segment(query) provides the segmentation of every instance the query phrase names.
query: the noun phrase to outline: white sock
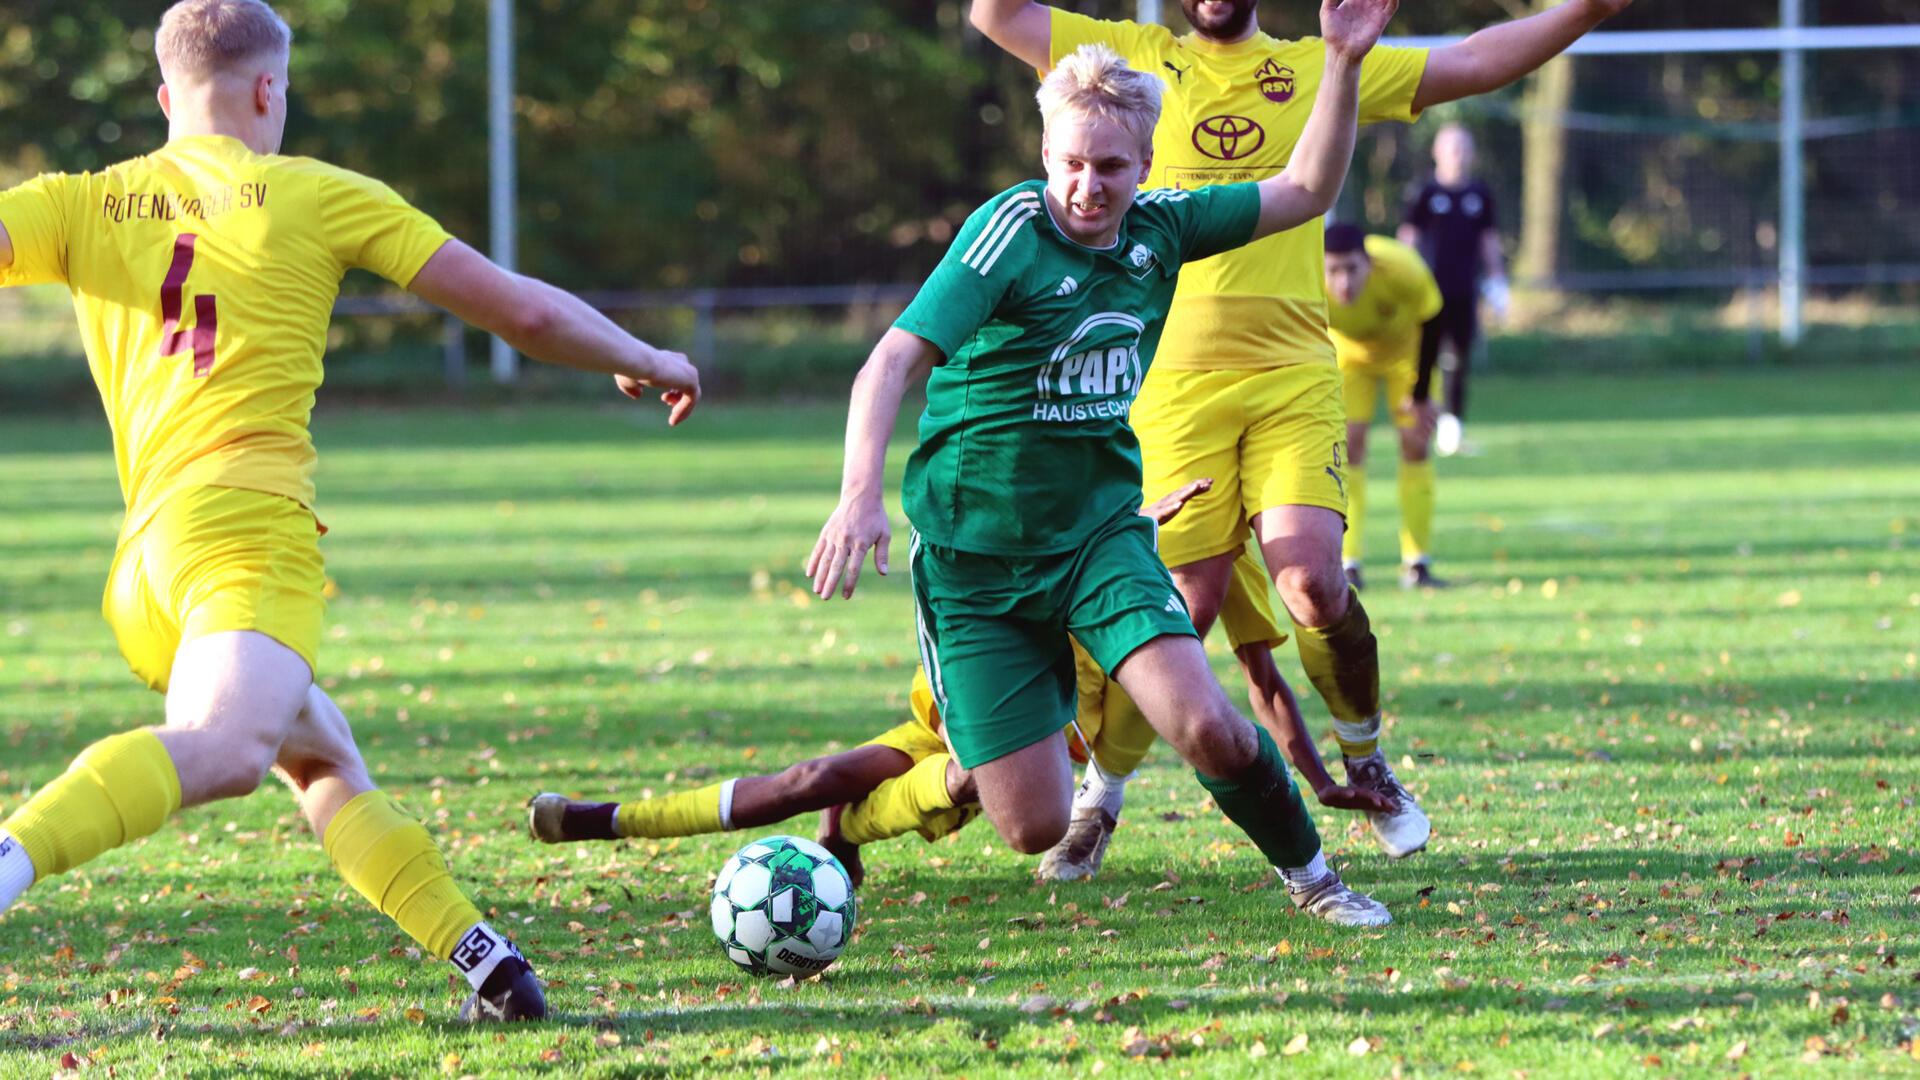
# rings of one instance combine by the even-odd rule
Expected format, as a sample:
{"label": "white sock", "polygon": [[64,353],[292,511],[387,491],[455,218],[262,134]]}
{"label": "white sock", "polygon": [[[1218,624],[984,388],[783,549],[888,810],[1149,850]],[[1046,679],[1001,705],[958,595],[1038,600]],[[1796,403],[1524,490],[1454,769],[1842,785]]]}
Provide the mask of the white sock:
{"label": "white sock", "polygon": [[738,778],[732,778],[723,782],[719,796],[719,817],[722,830],[729,831],[733,829],[732,810],[735,788],[738,782]]}
{"label": "white sock", "polygon": [[0,913],[5,912],[36,880],[36,871],[24,847],[8,832],[0,829]]}
{"label": "white sock", "polygon": [[511,941],[499,934],[484,921],[476,924],[463,936],[449,959],[462,973],[477,992],[482,988],[487,979],[502,962],[511,957],[524,959]]}
{"label": "white sock", "polygon": [[1313,858],[1305,867],[1292,869],[1275,867],[1290,891],[1300,891],[1322,880],[1330,872],[1322,852],[1316,852]]}
{"label": "white sock", "polygon": [[1074,805],[1077,809],[1099,807],[1117,820],[1124,802],[1125,786],[1132,774],[1116,775],[1105,770],[1090,756],[1083,781],[1075,796]]}

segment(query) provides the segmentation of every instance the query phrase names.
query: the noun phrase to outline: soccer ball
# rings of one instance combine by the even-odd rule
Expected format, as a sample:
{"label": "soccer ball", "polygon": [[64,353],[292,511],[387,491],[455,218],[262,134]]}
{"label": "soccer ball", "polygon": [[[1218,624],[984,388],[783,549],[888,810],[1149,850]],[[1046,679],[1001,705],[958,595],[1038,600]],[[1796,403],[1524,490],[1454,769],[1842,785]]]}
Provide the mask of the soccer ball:
{"label": "soccer ball", "polygon": [[857,919],[857,904],[847,872],[833,855],[813,841],[790,836],[770,836],[745,845],[724,864],[715,882],[710,911],[713,930],[732,962],[754,975],[780,974],[806,978],[825,970],[838,957],[850,939]]}

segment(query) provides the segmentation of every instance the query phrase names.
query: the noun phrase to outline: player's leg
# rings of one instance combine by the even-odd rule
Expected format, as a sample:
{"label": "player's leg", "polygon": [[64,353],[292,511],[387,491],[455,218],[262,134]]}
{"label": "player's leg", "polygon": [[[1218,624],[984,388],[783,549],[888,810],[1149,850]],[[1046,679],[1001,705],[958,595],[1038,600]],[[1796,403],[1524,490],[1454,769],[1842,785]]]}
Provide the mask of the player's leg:
{"label": "player's leg", "polygon": [[1440,456],[1451,456],[1465,450],[1464,425],[1468,381],[1478,330],[1478,295],[1470,295],[1446,298],[1438,318],[1442,345],[1451,364],[1444,365],[1444,410],[1437,423],[1435,441]]}
{"label": "player's leg", "polygon": [[[1395,408],[1395,421],[1399,438],[1400,463],[1398,477],[1398,489],[1400,516],[1401,585],[1408,588],[1441,587],[1445,584],[1433,576],[1431,569],[1432,535],[1435,500],[1435,477],[1428,436],[1412,413]],[[1415,372],[1410,365],[1402,365],[1388,381],[1390,400],[1399,403],[1410,399]]]}
{"label": "player's leg", "polygon": [[1385,911],[1369,901],[1357,907],[1345,902],[1326,905],[1316,887],[1327,877],[1317,832],[1271,737],[1242,718],[1228,702],[1188,619],[1164,599],[1171,581],[1153,553],[1151,531],[1141,519],[1116,523],[1090,539],[1077,557],[1067,624],[1090,655],[1107,669],[1157,731],[1189,763],[1223,812],[1249,835],[1290,884],[1312,899],[1315,913],[1342,922],[1373,925],[1387,920]]}
{"label": "player's leg", "polygon": [[931,842],[958,830],[979,814],[979,795],[972,777],[944,747],[918,760],[904,772],[878,783],[866,797],[826,809],[818,836],[819,842],[840,859],[856,888],[865,877],[859,847],[915,832]]}
{"label": "player's leg", "polygon": [[1118,684],[1113,684],[1098,663],[1075,641],[1074,650],[1077,698],[1076,731],[1086,742],[1087,762],[1082,780],[1076,789],[1068,830],[1059,843],[1045,854],[1036,873],[1041,880],[1072,881],[1096,877],[1124,806],[1125,787],[1159,736]]}
{"label": "player's leg", "polygon": [[1343,569],[1350,583],[1357,589],[1363,587],[1362,571],[1366,504],[1366,481],[1367,433],[1376,410],[1380,378],[1355,366],[1343,366],[1341,370],[1346,418],[1347,457],[1346,478],[1346,529],[1342,544]]}
{"label": "player's leg", "polygon": [[66,872],[111,849],[155,832],[176,809],[251,793],[265,777],[304,700],[312,675],[304,659],[262,634],[232,631],[199,638],[178,648],[172,669],[164,726],[114,734],[87,747],[61,776],[43,787],[0,826],[0,911],[35,881]]}
{"label": "player's leg", "polygon": [[1264,561],[1295,624],[1295,640],[1304,670],[1331,713],[1351,783],[1377,789],[1395,801],[1396,813],[1368,815],[1376,835],[1389,854],[1399,858],[1425,846],[1431,827],[1413,799],[1398,783],[1377,747],[1380,731],[1379,666],[1377,644],[1361,599],[1346,580],[1340,557],[1344,523],[1345,413],[1336,374],[1321,365],[1300,365],[1272,372],[1260,400],[1266,413],[1248,432],[1244,481],[1255,530]]}
{"label": "player's leg", "polygon": [[685,792],[609,802],[574,801],[558,794],[542,793],[529,802],[529,831],[535,839],[548,843],[688,836],[759,827],[862,798],[883,781],[908,771],[914,759],[890,746],[868,744],[840,753],[807,759],[777,773],[732,778]]}
{"label": "player's leg", "polygon": [[1347,887],[1327,865],[1310,815],[1270,733],[1239,716],[1220,689],[1197,639],[1180,635],[1163,635],[1134,650],[1114,671],[1115,679],[1128,689],[1163,738],[1194,767],[1198,779],[1224,814],[1249,836],[1286,884],[1289,897],[1297,908],[1341,925],[1378,926],[1392,921],[1383,905]]}
{"label": "player's leg", "polygon": [[[983,811],[1008,845],[1023,853],[1041,853],[1058,842],[1068,826],[1073,792],[1071,762],[1061,733],[1075,714],[1075,678],[1072,649],[1062,619],[1076,555],[1014,560],[974,555],[932,545],[915,533],[910,544],[911,576],[922,665],[954,759],[970,773]],[[1144,518],[1135,518],[1150,531],[1153,525]]]}
{"label": "player's leg", "polygon": [[317,687],[308,686],[304,702],[281,747],[276,768],[299,798],[302,810],[342,878],[428,952],[453,963],[475,991],[461,1012],[469,1019],[537,1019],[545,1015],[544,996],[529,964],[507,937],[491,927],[452,876],[444,856],[424,826],[371,781],[346,719],[332,700]]}
{"label": "player's leg", "polygon": [[[102,609],[135,676],[167,694],[166,725],[110,735],[84,750],[63,775],[42,788],[0,827],[0,912],[34,882],[64,872],[124,843],[151,834],[179,807],[250,793],[266,775],[311,683],[310,654],[319,636],[321,569],[312,517],[289,500],[225,489],[194,489],[171,498],[117,550]],[[309,647],[301,656],[260,633],[234,632],[264,619]],[[312,605],[289,593],[284,579],[311,586]],[[304,514],[304,534],[293,528]]]}

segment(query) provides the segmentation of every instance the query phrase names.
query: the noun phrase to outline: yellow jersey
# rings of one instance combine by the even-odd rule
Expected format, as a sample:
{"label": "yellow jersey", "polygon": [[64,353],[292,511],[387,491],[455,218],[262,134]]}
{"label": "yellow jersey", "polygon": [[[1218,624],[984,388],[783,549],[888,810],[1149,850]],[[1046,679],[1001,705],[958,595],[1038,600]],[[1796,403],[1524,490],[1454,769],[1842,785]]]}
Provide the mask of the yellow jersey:
{"label": "yellow jersey", "polygon": [[158,151],[97,173],[44,175],[0,194],[0,222],[10,236],[14,262],[0,271],[0,286],[60,282],[70,288],[88,361],[110,422],[130,536],[172,494],[190,487],[217,486],[264,491],[313,505],[315,453],[308,427],[332,310],[345,270],[359,266],[404,287],[451,236],[378,181],[307,158],[257,155],[236,139],[209,135],[175,139]]}
{"label": "yellow jersey", "polygon": [[[1148,186],[1182,188],[1265,179],[1283,171],[1305,125],[1324,72],[1324,46],[1320,39],[1279,40],[1261,32],[1244,42],[1224,46],[1193,35],[1177,36],[1166,27],[1096,19],[1051,8],[1051,63],[1087,44],[1107,44],[1137,68],[1159,75],[1166,86]],[[1154,367],[1197,370],[1262,369],[1335,359],[1328,335],[1322,260],[1322,225],[1316,221],[1217,256],[1183,266]],[[1358,122],[1416,120],[1413,97],[1425,70],[1427,50],[1376,46],[1363,61]]]}
{"label": "yellow jersey", "polygon": [[1363,243],[1372,267],[1367,282],[1352,304],[1342,305],[1329,299],[1330,332],[1341,367],[1384,372],[1399,365],[1417,363],[1422,327],[1440,312],[1443,300],[1435,278],[1416,249],[1383,235],[1368,235]]}

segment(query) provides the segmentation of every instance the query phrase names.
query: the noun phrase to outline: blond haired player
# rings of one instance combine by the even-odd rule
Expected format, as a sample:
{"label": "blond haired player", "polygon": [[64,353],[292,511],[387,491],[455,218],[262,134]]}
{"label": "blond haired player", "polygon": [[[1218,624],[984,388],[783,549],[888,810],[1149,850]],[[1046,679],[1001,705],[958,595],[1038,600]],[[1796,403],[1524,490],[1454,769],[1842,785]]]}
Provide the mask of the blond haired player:
{"label": "blond haired player", "polygon": [[[529,832],[536,840],[551,843],[687,836],[769,826],[812,811],[826,810],[819,840],[841,859],[857,887],[864,875],[859,846],[917,832],[931,842],[960,829],[980,811],[970,773],[956,762],[947,744],[936,698],[924,667],[916,667],[909,696],[910,719],[853,749],[802,761],[773,774],[728,779],[690,791],[617,802],[589,803],[546,792],[529,801]],[[1250,553],[1237,560],[1221,623],[1244,669],[1254,710],[1324,806],[1365,810],[1381,801],[1375,793],[1333,785],[1270,651],[1287,637],[1276,627],[1263,570]],[[1073,650],[1077,704],[1074,719],[1062,734],[1073,758],[1101,775],[1127,776],[1144,760],[1153,740],[1124,741],[1144,725],[1108,723],[1108,718],[1135,706],[1077,642]],[[1194,483],[1140,511],[1163,525],[1190,497],[1208,485]],[[1077,863],[1097,869],[1103,852],[1088,852]],[[1336,908],[1311,911],[1323,918]]]}
{"label": "blond haired player", "polygon": [[1102,45],[1086,45],[1061,61],[1039,86],[1044,179],[1022,182],[990,198],[970,215],[914,300],[877,345],[853,384],[840,497],[805,565],[817,596],[852,595],[868,551],[885,573],[891,529],[883,499],[886,451],[907,386],[925,378],[927,396],[901,499],[914,530],[908,548],[921,651],[956,758],[973,772],[984,815],[1012,849],[1039,854],[1064,839],[1074,810],[1073,768],[1057,737],[1074,710],[1071,637],[1125,690],[1151,725],[1193,767],[1199,783],[1283,878],[1292,905],[1352,925],[1383,925],[1386,909],[1343,885],[1322,857],[1322,845],[1271,735],[1239,715],[1222,692],[1155,544],[1155,529],[1136,513],[1142,501],[1140,450],[1128,417],[1157,351],[1182,266],[1314,220],[1332,204],[1352,154],[1361,61],[1392,14],[1396,0],[1322,0],[1327,84],[1287,169],[1262,181],[1189,191],[1139,188],[1149,174],[1164,86]]}
{"label": "blond haired player", "polygon": [[[1389,856],[1405,856],[1423,848],[1432,830],[1379,751],[1380,702],[1377,648],[1365,611],[1343,577],[1340,552],[1344,523],[1344,408],[1327,331],[1318,227],[1296,229],[1188,266],[1168,316],[1162,353],[1134,408],[1149,498],[1201,475],[1215,478],[1216,486],[1161,537],[1161,552],[1202,635],[1217,616],[1235,555],[1253,534],[1293,621],[1303,668],[1331,712],[1350,782],[1382,793],[1394,809],[1369,816],[1378,839]],[[1192,190],[1272,177],[1295,156],[1306,120],[1328,79],[1319,39],[1277,40],[1258,31],[1255,0],[1180,0],[1194,32],[1180,37],[1162,26],[1097,20],[1028,0],[972,0],[971,22],[1011,54],[1042,72],[1087,43],[1106,44],[1165,82],[1165,110],[1156,134],[1149,186]],[[1509,84],[1551,58],[1631,0],[1569,0],[1550,10],[1481,31],[1454,45],[1433,50],[1377,47],[1366,59],[1360,81],[1359,122],[1415,119],[1424,108]],[[1097,816],[1076,812],[1075,830],[1101,827]]]}
{"label": "blond haired player", "polygon": [[1430,571],[1434,506],[1434,468],[1430,453],[1436,417],[1429,390],[1441,335],[1435,321],[1444,303],[1432,272],[1415,249],[1395,239],[1366,233],[1352,224],[1335,224],[1325,231],[1325,268],[1331,336],[1337,352],[1347,413],[1348,469],[1348,526],[1341,552],[1347,577],[1356,589],[1362,588],[1363,542],[1367,489],[1368,432],[1383,397],[1400,436],[1399,477],[1401,585],[1410,588],[1442,586]]}
{"label": "blond haired player", "polygon": [[126,514],[102,609],[134,674],[165,695],[165,722],[100,739],[0,825],[0,912],[37,883],[156,830],[176,809],[252,793],[271,770],[283,776],[343,878],[431,953],[450,960],[475,989],[461,1014],[490,1020],[544,1016],[542,989],[524,959],[460,891],[428,832],[372,783],[343,714],[313,682],[324,604],[309,422],[332,306],[347,269],[370,269],[541,359],[614,375],[627,394],[663,387],[676,423],[696,405],[699,378],[685,358],[636,341],[566,292],[498,269],[379,182],[310,159],[278,156],[287,112],[290,31],[276,13],[258,0],[185,0],[166,10],[156,40],[170,138],[162,149],[94,174],[45,175],[0,194],[0,286],[61,282],[71,289],[88,359],[110,421]]}

